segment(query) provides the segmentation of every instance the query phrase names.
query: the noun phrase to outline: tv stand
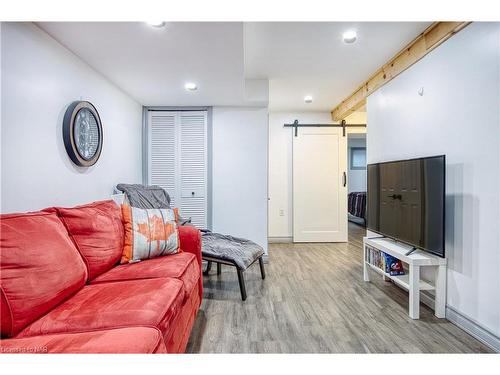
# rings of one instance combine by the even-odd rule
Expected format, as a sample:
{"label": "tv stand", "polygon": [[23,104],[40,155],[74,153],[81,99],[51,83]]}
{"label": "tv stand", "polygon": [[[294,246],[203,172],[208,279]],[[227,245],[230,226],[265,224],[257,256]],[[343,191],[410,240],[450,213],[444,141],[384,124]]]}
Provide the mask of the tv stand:
{"label": "tv stand", "polygon": [[[369,282],[370,278],[369,271],[370,269],[382,275],[384,280],[389,279],[397,285],[409,291],[409,316],[413,319],[419,319],[420,297],[420,291],[425,290],[431,290],[435,292],[435,307],[434,305],[435,316],[439,318],[445,318],[446,294],[446,258],[442,258],[417,249],[409,248],[407,246],[387,238],[377,238],[363,237],[363,273],[364,281]],[[376,251],[383,252],[396,258],[408,265],[409,273],[402,275],[391,275],[376,265],[369,262],[368,257],[368,248]],[[435,274],[435,284],[420,279],[420,270],[422,266],[434,270]]]}

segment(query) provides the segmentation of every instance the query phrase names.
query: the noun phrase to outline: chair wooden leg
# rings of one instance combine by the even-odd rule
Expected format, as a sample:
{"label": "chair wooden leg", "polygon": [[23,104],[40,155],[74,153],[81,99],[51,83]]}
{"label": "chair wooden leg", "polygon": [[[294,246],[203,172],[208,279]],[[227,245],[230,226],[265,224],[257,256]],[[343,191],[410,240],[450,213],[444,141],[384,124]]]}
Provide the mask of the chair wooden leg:
{"label": "chair wooden leg", "polygon": [[265,272],[263,259],[262,255],[259,259],[259,263],[261,274],[262,279],[265,279]]}
{"label": "chair wooden leg", "polygon": [[217,275],[220,275],[221,273],[221,268],[222,264],[221,263],[217,263]]}
{"label": "chair wooden leg", "polygon": [[238,267],[237,270],[239,284],[241,295],[242,300],[245,301],[247,297],[245,283],[243,274],[243,270],[240,270]]}
{"label": "chair wooden leg", "polygon": [[212,263],[211,261],[207,261],[207,266],[206,270],[202,273],[205,275],[208,275],[211,269]]}

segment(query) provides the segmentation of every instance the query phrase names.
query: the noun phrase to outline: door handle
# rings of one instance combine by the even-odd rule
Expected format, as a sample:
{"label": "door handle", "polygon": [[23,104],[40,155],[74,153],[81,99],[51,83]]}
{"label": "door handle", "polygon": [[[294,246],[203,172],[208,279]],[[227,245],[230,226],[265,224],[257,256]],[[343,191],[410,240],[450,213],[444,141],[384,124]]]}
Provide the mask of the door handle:
{"label": "door handle", "polygon": [[402,195],[400,194],[391,194],[393,195],[388,195],[389,198],[402,200]]}
{"label": "door handle", "polygon": [[346,187],[346,181],[347,183],[346,179],[347,180],[346,176],[346,172],[344,170],[343,175],[343,187]]}

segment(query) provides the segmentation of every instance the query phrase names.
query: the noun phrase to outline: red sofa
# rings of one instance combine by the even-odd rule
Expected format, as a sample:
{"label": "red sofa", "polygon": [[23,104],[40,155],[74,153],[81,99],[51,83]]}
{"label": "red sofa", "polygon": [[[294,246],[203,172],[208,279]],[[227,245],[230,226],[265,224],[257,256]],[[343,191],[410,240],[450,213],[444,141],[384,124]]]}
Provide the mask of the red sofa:
{"label": "red sofa", "polygon": [[0,215],[0,297],[1,353],[183,353],[185,349],[202,297],[201,252],[200,232],[192,227],[179,227],[181,253],[119,266],[123,246],[124,232],[120,208],[112,201],[101,201],[73,208],[52,208],[32,213]]}

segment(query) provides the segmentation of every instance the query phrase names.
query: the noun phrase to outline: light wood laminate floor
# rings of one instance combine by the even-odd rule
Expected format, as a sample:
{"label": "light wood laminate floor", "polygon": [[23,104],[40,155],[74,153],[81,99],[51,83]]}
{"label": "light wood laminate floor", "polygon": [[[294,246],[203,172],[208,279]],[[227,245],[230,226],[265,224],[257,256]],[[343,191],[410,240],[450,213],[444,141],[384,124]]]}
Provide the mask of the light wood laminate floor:
{"label": "light wood laminate floor", "polygon": [[490,352],[490,349],[447,320],[434,318],[433,311],[421,304],[421,320],[413,320],[408,317],[408,294],[390,282],[385,282],[374,274],[371,283],[365,283],[362,278],[362,238],[365,229],[349,223],[349,242],[340,244],[325,243],[291,244],[269,244],[269,262],[266,266],[266,280],[261,279],[258,264],[254,264],[245,274],[248,298],[245,302],[241,301],[236,271],[233,267],[222,266],[222,274],[217,277],[214,266],[210,276],[204,278],[204,298],[188,344],[187,352],[196,353],[423,353]]}

